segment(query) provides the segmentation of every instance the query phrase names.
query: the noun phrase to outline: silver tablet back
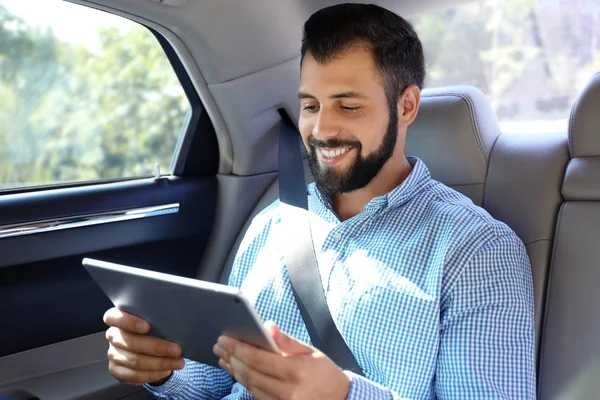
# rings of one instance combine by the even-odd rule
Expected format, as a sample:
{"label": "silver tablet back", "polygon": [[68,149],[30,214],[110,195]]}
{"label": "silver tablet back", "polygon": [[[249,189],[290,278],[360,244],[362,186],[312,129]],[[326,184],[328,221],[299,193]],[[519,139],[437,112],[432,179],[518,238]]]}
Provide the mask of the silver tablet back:
{"label": "silver tablet back", "polygon": [[86,258],[82,264],[117,308],[146,320],[151,326],[150,335],[174,342],[182,346],[183,357],[218,367],[218,360],[211,350],[221,334],[233,337],[267,350],[278,352],[277,346],[264,328],[255,310],[238,290],[228,286],[165,274]]}

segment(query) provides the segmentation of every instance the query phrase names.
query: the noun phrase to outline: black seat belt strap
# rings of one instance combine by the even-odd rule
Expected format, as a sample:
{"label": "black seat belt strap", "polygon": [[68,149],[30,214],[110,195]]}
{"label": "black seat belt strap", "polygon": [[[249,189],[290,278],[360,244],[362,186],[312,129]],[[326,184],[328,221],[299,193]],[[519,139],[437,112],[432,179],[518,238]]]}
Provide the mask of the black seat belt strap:
{"label": "black seat belt strap", "polygon": [[324,353],[343,369],[364,375],[354,356],[335,325],[326,301],[313,242],[308,209],[307,187],[305,183],[304,170],[298,131],[286,111],[282,108],[278,110],[282,119],[279,141],[279,189],[281,208],[281,219],[285,234],[282,241],[288,274],[297,304],[314,346]]}

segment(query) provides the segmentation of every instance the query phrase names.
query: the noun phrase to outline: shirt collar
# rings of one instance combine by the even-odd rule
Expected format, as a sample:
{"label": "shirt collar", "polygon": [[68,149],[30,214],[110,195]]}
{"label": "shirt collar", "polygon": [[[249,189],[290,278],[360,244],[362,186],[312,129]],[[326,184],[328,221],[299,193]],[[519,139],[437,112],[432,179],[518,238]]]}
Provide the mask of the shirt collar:
{"label": "shirt collar", "polygon": [[421,191],[428,184],[431,179],[430,173],[423,161],[416,157],[406,157],[412,168],[412,169],[408,177],[399,185],[391,191],[382,197],[387,197],[389,206],[396,206],[404,204],[410,200]]}
{"label": "shirt collar", "polygon": [[[372,199],[365,207],[365,211],[374,211],[383,209],[389,207],[397,207],[407,202],[411,199],[424,188],[431,178],[430,172],[422,160],[416,157],[407,157],[408,162],[412,166],[412,170],[406,179],[398,186],[386,194]],[[331,199],[320,192],[313,182],[309,187],[309,195],[315,195],[320,200],[322,204],[331,209]]]}

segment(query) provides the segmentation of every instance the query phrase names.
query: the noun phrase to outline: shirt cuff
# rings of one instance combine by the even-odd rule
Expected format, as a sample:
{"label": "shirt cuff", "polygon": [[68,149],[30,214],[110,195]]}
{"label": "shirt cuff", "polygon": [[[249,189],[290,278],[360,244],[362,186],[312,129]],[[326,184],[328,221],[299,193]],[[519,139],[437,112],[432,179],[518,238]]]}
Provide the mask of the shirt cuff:
{"label": "shirt cuff", "polygon": [[351,371],[343,371],[350,379],[350,388],[347,396],[347,400],[360,400],[364,399],[383,400],[393,400],[394,398],[390,390],[381,385]]}
{"label": "shirt cuff", "polygon": [[181,370],[174,370],[170,378],[163,384],[159,386],[154,386],[147,384],[145,384],[142,386],[156,397],[160,398],[164,398],[169,395],[177,393],[181,391],[188,381],[189,377],[188,370],[185,368]]}

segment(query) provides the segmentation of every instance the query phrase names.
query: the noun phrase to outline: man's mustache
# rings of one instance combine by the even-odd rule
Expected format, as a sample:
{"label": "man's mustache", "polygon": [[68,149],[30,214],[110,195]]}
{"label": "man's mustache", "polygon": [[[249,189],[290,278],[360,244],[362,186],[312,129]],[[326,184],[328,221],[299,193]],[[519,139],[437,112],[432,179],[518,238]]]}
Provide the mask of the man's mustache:
{"label": "man's mustache", "polygon": [[325,148],[325,149],[329,148],[352,147],[361,147],[360,142],[356,141],[345,140],[334,138],[325,141],[317,139],[312,136],[307,140],[309,145],[314,148]]}

